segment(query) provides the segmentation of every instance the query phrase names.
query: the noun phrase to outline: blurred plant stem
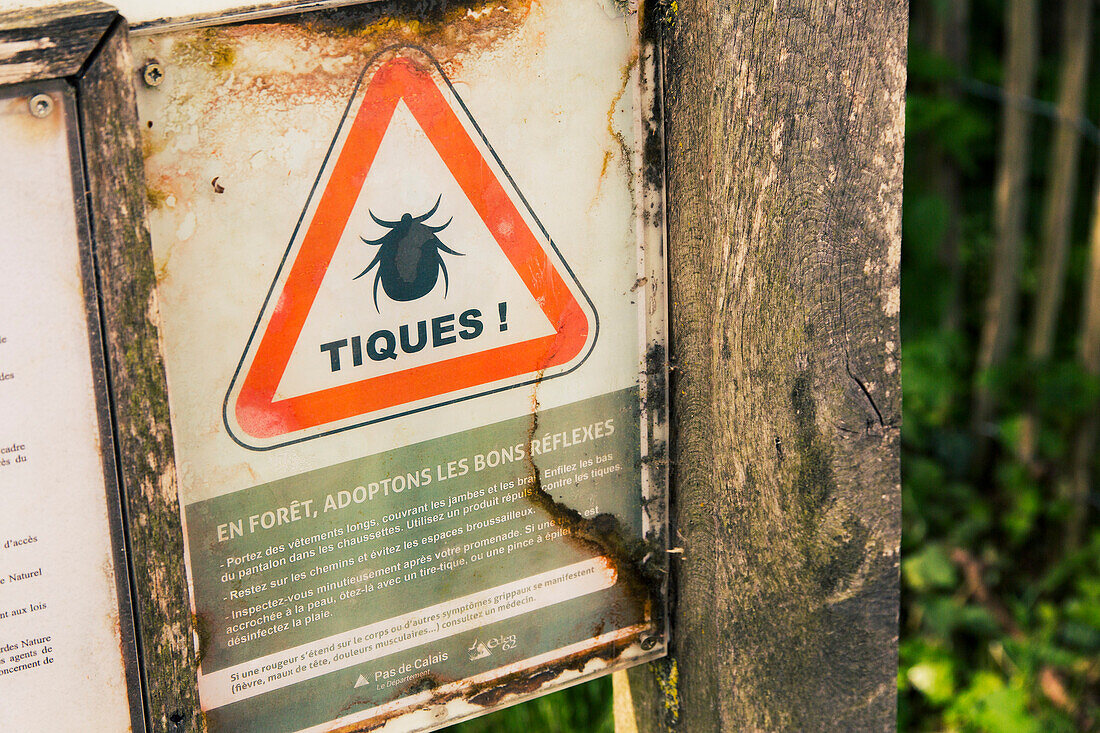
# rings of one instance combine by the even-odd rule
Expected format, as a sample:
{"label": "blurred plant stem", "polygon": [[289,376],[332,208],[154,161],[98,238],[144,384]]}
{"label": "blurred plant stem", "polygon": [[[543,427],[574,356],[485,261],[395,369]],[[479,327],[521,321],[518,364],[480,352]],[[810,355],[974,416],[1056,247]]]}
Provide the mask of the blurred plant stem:
{"label": "blurred plant stem", "polygon": [[[1091,471],[1096,448],[1097,434],[1100,429],[1100,418],[1095,410],[1090,410],[1075,438],[1070,494],[1071,508],[1068,517],[1065,539],[1067,551],[1073,552],[1082,546],[1089,515],[1089,497],[1092,481]],[[1078,360],[1084,370],[1093,377],[1100,377],[1100,178],[1098,178],[1089,243],[1089,260],[1082,308],[1080,341],[1078,347]]]}
{"label": "blurred plant stem", "polygon": [[978,354],[972,425],[976,443],[977,466],[985,465],[991,434],[990,423],[995,410],[994,392],[989,383],[989,371],[1005,363],[1013,342],[1019,298],[1019,283],[1023,248],[1028,169],[1031,146],[1031,115],[1019,102],[1034,95],[1039,40],[1038,33],[1039,20],[1036,0],[1008,0],[1006,7],[1007,16],[1006,57],[1004,81],[1006,100],[1003,111],[999,161],[994,190],[994,247],[991,276]]}
{"label": "blurred plant stem", "polygon": [[[960,328],[964,310],[962,302],[964,267],[961,249],[962,191],[960,170],[947,151],[936,145],[930,153],[929,174],[932,189],[941,196],[946,208],[946,222],[940,245],[939,257],[941,265],[948,276],[948,291],[942,314],[942,327],[951,332]],[[931,50],[952,65],[952,78],[942,79],[937,86],[940,95],[955,103],[959,103],[960,95],[957,79],[968,75],[970,0],[958,0],[934,9],[931,14],[929,35]]]}
{"label": "blurred plant stem", "polygon": [[[1035,303],[1028,347],[1028,355],[1032,362],[1041,365],[1051,358],[1059,316],[1063,302],[1067,255],[1076,193],[1081,134],[1078,121],[1084,112],[1091,45],[1093,0],[1066,0],[1063,10],[1062,47],[1063,51],[1057,104],[1058,110],[1048,169],[1048,188],[1044,206],[1040,243],[1040,269],[1037,282]],[[1034,405],[1030,405],[1022,426],[1019,451],[1021,460],[1030,465],[1035,459],[1037,422]]]}

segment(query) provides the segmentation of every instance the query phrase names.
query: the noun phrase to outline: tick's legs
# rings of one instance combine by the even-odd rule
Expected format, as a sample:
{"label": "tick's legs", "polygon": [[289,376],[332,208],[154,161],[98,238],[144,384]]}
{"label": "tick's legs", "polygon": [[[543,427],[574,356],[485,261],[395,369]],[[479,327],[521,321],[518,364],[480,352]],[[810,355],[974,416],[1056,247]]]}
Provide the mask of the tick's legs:
{"label": "tick's legs", "polygon": [[399,225],[400,221],[393,221],[393,222],[382,220],[375,216],[371,210],[367,213],[369,213],[374,222],[381,226],[391,229]]}
{"label": "tick's legs", "polygon": [[445,263],[442,258],[437,256],[438,262],[444,276],[445,286],[445,298],[449,291],[449,278],[447,269]]}
{"label": "tick's legs", "polygon": [[443,230],[452,223],[453,217],[447,221],[447,222],[440,226],[427,226],[428,229],[434,233],[437,233]]}
{"label": "tick's legs", "polygon": [[419,223],[425,221],[433,215],[437,210],[441,201],[441,193],[435,204],[429,212],[421,216],[413,218],[413,221]]}
{"label": "tick's legs", "polygon": [[353,280],[357,280],[368,272],[377,265],[379,264],[381,256],[381,252],[379,252],[366,269],[356,276]]}
{"label": "tick's legs", "polygon": [[464,253],[457,252],[451,249],[437,239],[436,241],[439,249],[453,255],[460,256],[464,256]]}

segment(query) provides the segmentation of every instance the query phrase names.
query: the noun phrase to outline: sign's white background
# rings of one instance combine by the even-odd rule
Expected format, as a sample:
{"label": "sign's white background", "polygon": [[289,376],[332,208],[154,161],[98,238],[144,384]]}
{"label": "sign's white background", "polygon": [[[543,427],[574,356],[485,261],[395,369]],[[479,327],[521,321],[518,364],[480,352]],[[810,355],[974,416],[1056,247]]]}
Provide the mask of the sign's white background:
{"label": "sign's white background", "polygon": [[[16,644],[1,666],[10,670],[13,655],[28,652],[22,641],[49,636],[53,664],[0,676],[0,731],[87,730],[91,720],[99,730],[129,731],[130,719],[120,644],[118,607],[80,265],[78,235],[66,126],[70,121],[57,93],[52,113],[42,120],[30,116],[27,97],[0,97],[0,267],[0,371],[15,376],[0,383],[0,448],[24,445],[24,461],[0,466],[0,579],[0,610],[10,614],[0,621],[0,645]],[[10,615],[12,610],[33,604],[46,608],[21,615]],[[40,570],[42,575],[15,582],[11,576]],[[5,548],[7,542],[31,537],[34,543]],[[22,662],[41,661],[43,644],[31,645],[38,655]]]}

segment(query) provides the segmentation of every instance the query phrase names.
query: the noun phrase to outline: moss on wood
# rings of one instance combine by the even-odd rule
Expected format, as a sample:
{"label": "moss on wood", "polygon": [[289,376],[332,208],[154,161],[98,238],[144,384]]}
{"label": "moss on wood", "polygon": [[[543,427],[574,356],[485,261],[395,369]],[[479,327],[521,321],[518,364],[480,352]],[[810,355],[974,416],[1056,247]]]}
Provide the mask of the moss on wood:
{"label": "moss on wood", "polygon": [[885,344],[899,342],[897,311],[907,7],[903,0],[779,0],[773,3],[701,0],[656,6],[664,32],[672,325],[675,534],[685,553],[676,556],[673,660],[630,675],[640,731],[799,730],[880,730],[894,727],[900,515],[899,471],[900,385]]}
{"label": "moss on wood", "polygon": [[165,376],[159,348],[152,253],[145,218],[147,197],[135,98],[132,83],[133,65],[124,24],[119,22],[110,34],[78,83],[94,246],[113,399],[117,450],[125,500],[148,718],[153,731],[198,731],[204,729],[196,692],[196,665],[186,587],[183,546]]}

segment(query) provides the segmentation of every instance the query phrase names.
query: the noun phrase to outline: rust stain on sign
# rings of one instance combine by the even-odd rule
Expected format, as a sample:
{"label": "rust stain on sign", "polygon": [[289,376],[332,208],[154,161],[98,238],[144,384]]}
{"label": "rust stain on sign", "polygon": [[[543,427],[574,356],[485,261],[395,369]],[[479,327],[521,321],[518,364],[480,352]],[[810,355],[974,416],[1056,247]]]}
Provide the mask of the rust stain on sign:
{"label": "rust stain on sign", "polygon": [[[240,82],[270,81],[277,76],[299,80],[293,87],[278,85],[288,99],[298,100],[304,91],[327,91],[332,80],[354,78],[361,68],[363,60],[390,46],[412,44],[425,48],[438,60],[449,75],[461,69],[461,57],[484,52],[519,28],[532,10],[533,0],[496,0],[492,2],[440,3],[418,3],[416,9],[408,10],[395,3],[374,3],[334,12],[311,13],[256,23],[207,28],[175,34],[171,60],[178,64],[204,66],[227,75],[237,71],[245,76]],[[251,60],[288,42],[307,52],[316,60],[313,68],[280,67],[278,63],[272,64],[265,73],[249,71],[246,59],[239,57],[243,44],[249,44],[248,54]]]}
{"label": "rust stain on sign", "polygon": [[533,395],[534,406],[528,435],[527,464],[530,480],[529,503],[548,514],[552,522],[563,531],[567,540],[593,555],[605,558],[616,572],[620,583],[624,585],[629,599],[643,606],[643,614],[649,618],[653,609],[661,605],[658,601],[662,593],[663,578],[650,576],[645,566],[645,560],[650,554],[648,543],[644,538],[630,537],[617,516],[605,513],[587,519],[578,511],[555,499],[542,485],[542,472],[535,463],[531,447],[539,426],[538,401]]}
{"label": "rust stain on sign", "polygon": [[[421,3],[411,12],[394,3],[374,3],[338,11],[304,14],[258,23],[214,27],[140,39],[136,53],[147,52],[145,63],[157,62],[165,67],[166,82],[155,91],[184,104],[191,93],[176,97],[174,81],[181,75],[194,80],[197,74],[213,72],[217,76],[218,94],[211,94],[190,121],[193,134],[212,137],[217,145],[234,144],[223,107],[228,98],[251,110],[244,115],[262,119],[267,111],[279,111],[307,105],[338,105],[361,72],[364,61],[386,47],[413,42],[429,51],[451,77],[461,74],[463,57],[485,52],[520,28],[532,10],[533,0],[508,0],[492,2]],[[181,186],[189,179],[190,168],[162,168],[148,181],[147,200],[152,209],[171,208],[181,199]],[[179,132],[147,120],[143,130],[143,152],[148,159],[169,149]],[[223,175],[220,185],[224,187],[230,179]]]}
{"label": "rust stain on sign", "polygon": [[[368,733],[386,728],[392,722],[400,719],[414,711],[441,707],[455,701],[462,701],[475,708],[488,709],[535,694],[548,685],[571,673],[583,675],[593,662],[610,665],[627,650],[639,641],[640,634],[636,633],[607,643],[489,681],[460,684],[430,676],[424,682],[406,689],[410,694],[430,690],[440,690],[428,702],[395,709],[366,723],[360,723],[332,729],[331,733]],[[354,702],[341,709],[341,714],[354,712],[356,706]],[[477,712],[468,712],[462,717],[469,717]]]}

